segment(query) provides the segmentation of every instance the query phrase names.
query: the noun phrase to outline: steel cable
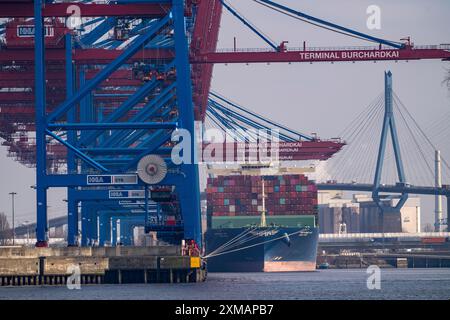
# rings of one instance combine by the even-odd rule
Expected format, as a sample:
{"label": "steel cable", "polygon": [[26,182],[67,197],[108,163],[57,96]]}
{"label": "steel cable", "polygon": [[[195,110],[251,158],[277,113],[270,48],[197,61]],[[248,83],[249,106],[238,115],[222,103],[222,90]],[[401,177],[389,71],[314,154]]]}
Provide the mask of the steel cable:
{"label": "steel cable", "polygon": [[[339,154],[335,158],[331,159],[330,173],[331,172],[332,172],[338,168],[341,167],[342,163],[347,159],[347,154],[351,153],[354,145],[355,146],[356,144],[354,140],[353,142],[353,137],[355,136],[355,132],[359,131],[360,132],[365,126],[365,125],[371,116],[371,115],[376,109],[376,105],[374,104],[369,110],[369,116],[365,118],[363,118],[361,122],[357,125],[355,126],[354,131],[350,133],[347,143],[348,141],[348,147],[346,148]],[[346,140],[348,139],[344,137]],[[336,177],[336,173],[335,171],[335,175]],[[358,136],[357,133],[356,136]]]}
{"label": "steel cable", "polygon": [[[334,29],[333,28],[324,26],[318,23],[315,23],[308,20],[289,13],[277,8],[275,8],[265,3],[261,3],[260,1],[256,0],[251,0],[272,10],[276,11],[282,14],[311,25],[330,31],[347,36],[361,40],[367,41],[368,42],[377,43],[379,42],[362,37]],[[392,43],[396,43],[400,44],[399,42],[391,41]]]}
{"label": "steel cable", "polygon": [[[411,114],[406,107],[395,93],[394,91],[395,100],[396,99],[397,100],[400,106],[404,109],[406,113],[413,122],[416,127],[422,135],[423,137],[426,141],[433,149],[433,150],[437,150],[436,146],[433,143],[420,126],[415,119]],[[450,169],[450,166],[446,159],[442,158],[441,160],[448,169]]]}
{"label": "steel cable", "polygon": [[[373,104],[369,111],[369,114],[357,125],[355,127],[353,131],[350,135],[348,139],[349,147],[343,150],[336,158],[332,159],[331,167],[330,168],[330,172],[334,172],[333,176],[339,177],[343,176],[343,179],[348,172],[348,171],[343,172],[344,176],[337,173],[336,171],[342,169],[346,170],[345,164],[347,163],[347,168],[348,170],[348,159],[352,159],[355,152],[357,152],[360,145],[364,138],[363,132],[364,133],[377,124],[373,121],[380,112],[381,108],[381,101],[379,100],[374,104]],[[363,156],[360,152],[359,157]],[[335,159],[337,161],[332,161]]]}

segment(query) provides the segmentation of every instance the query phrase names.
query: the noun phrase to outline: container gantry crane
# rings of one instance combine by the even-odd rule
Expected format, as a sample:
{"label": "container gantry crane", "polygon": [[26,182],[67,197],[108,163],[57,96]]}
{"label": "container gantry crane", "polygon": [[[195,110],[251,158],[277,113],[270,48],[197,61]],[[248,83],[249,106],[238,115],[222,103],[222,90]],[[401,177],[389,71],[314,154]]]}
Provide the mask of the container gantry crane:
{"label": "container gantry crane", "polygon": [[287,41],[282,41],[280,45],[273,42],[244,18],[224,0],[220,0],[224,7],[248,27],[267,44],[271,47],[267,49],[232,49],[217,51],[204,51],[192,58],[192,63],[271,63],[282,62],[286,63],[303,62],[347,62],[370,61],[391,61],[433,59],[450,60],[450,44],[420,46],[412,44],[410,37],[404,39],[404,42],[391,41],[379,38],[321,19],[270,0],[251,0],[255,2],[290,18],[296,19],[330,31],[373,43],[373,46],[363,47],[322,47],[308,48],[305,42],[302,48],[287,48]]}
{"label": "container gantry crane", "polygon": [[[1,51],[2,81],[7,89],[2,92],[2,121],[13,124],[8,133],[3,132],[5,143],[22,157],[21,141],[28,146],[27,151],[35,147],[36,152],[21,161],[36,164],[37,222],[37,246],[47,246],[47,189],[60,186],[68,187],[68,245],[77,245],[79,215],[81,210],[82,244],[87,244],[92,225],[97,225],[99,216],[98,202],[106,205],[113,200],[112,207],[122,213],[131,212],[116,200],[138,197],[144,198],[147,216],[154,211],[149,209],[156,204],[164,217],[174,217],[175,225],[170,225],[172,240],[191,239],[201,244],[199,179],[197,166],[192,159],[179,165],[168,165],[168,159],[157,149],[163,149],[175,130],[186,129],[194,140],[194,109],[192,105],[192,89],[188,39],[192,33],[195,16],[192,12],[193,3],[180,0],[162,1],[118,1],[109,3],[41,1],[25,1],[19,8],[16,2],[0,1],[2,17],[8,18],[4,23],[5,36]],[[151,179],[158,172],[158,179],[150,186],[138,178],[136,170],[140,160],[148,155],[160,153],[159,163],[147,162],[143,169]],[[15,124],[36,132],[27,136],[28,141],[16,138]],[[80,23],[75,29],[68,27],[72,8],[78,8]],[[59,164],[59,158],[65,166],[59,172],[48,170]],[[16,108],[22,110],[21,114],[13,114]],[[169,194],[169,199],[163,199],[165,194]],[[83,198],[86,192],[91,198]]]}
{"label": "container gantry crane", "polygon": [[[88,242],[87,232],[99,218],[98,202],[111,207],[118,212],[132,212],[117,201],[138,198],[144,200],[147,221],[151,220],[149,208],[155,206],[159,216],[176,217],[170,227],[147,222],[147,231],[173,235],[173,241],[192,239],[201,244],[199,178],[197,164],[172,165],[168,158],[174,145],[169,143],[173,132],[183,128],[194,134],[194,120],[204,121],[209,110],[220,121],[232,115],[233,125],[237,121],[258,128],[262,123],[253,121],[246,115],[211,101],[209,95],[214,63],[320,62],[437,59],[450,60],[449,46],[419,46],[380,39],[340,26],[268,0],[253,0],[279,13],[334,31],[376,43],[375,47],[353,48],[309,48],[289,49],[284,42],[276,45],[255,28],[224,0],[127,0],[103,2],[84,1],[80,2],[29,0],[16,1],[0,0],[0,36],[2,40],[0,50],[0,136],[11,155],[24,164],[37,167],[37,246],[47,245],[46,191],[50,187],[68,187],[68,245],[77,245],[78,223],[81,212],[82,245]],[[270,48],[262,50],[216,50],[222,13],[225,8],[259,36]],[[135,175],[140,160],[151,154],[158,154],[168,166],[166,175],[162,181],[148,185]],[[73,16],[73,6],[79,9],[80,20],[76,28],[69,28],[67,23]],[[342,146],[342,142],[328,142],[336,153]],[[312,144],[319,143],[313,137],[298,137]],[[301,155],[308,159],[318,157],[312,153]]]}

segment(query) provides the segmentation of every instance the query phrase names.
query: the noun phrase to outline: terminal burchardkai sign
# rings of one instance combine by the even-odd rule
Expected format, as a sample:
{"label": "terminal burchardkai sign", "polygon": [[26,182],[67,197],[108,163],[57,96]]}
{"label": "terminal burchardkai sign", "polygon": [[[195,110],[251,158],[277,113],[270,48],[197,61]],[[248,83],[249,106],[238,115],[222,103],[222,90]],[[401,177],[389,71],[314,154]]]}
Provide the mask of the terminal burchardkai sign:
{"label": "terminal burchardkai sign", "polygon": [[314,60],[318,61],[329,60],[348,60],[350,61],[368,59],[368,60],[385,59],[396,59],[400,58],[400,50],[360,50],[358,51],[336,51],[304,52],[299,52],[300,59],[305,60]]}

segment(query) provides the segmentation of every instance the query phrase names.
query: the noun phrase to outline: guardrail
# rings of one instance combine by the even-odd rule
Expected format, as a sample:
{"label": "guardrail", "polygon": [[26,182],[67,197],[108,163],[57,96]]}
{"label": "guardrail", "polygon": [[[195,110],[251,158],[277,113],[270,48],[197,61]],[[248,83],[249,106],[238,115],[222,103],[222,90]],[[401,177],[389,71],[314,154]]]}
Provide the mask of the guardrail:
{"label": "guardrail", "polygon": [[[285,49],[287,52],[304,51],[310,52],[311,51],[355,51],[366,50],[370,51],[377,50],[400,50],[391,47],[383,46],[346,46],[342,47],[288,47]],[[227,53],[238,52],[242,53],[249,52],[278,52],[272,48],[219,48],[215,51],[218,53]],[[411,47],[412,50],[450,50],[450,44],[442,44],[438,45],[419,45]]]}
{"label": "guardrail", "polygon": [[318,239],[361,239],[384,238],[433,238],[450,237],[450,232],[423,232],[419,233],[360,233],[338,234],[320,234]]}

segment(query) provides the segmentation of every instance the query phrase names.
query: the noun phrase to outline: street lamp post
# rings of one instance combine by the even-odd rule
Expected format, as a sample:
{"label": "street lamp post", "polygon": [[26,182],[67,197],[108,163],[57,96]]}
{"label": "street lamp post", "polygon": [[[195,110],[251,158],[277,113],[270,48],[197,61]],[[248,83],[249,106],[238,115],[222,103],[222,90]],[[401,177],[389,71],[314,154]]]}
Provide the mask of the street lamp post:
{"label": "street lamp post", "polygon": [[15,192],[10,192],[9,194],[11,195],[12,201],[12,235],[13,245],[15,245],[15,195],[17,195],[17,193]]}

